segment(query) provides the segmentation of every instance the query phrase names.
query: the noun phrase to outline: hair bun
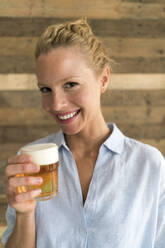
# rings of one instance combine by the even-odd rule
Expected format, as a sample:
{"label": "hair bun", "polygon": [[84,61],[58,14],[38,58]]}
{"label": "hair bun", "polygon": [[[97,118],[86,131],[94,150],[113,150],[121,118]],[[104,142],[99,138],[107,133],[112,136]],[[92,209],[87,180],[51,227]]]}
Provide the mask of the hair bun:
{"label": "hair bun", "polygon": [[87,19],[85,18],[81,19],[80,19],[73,22],[71,22],[67,24],[67,28],[68,30],[78,34],[82,36],[82,35],[87,33],[92,35],[93,33],[90,27],[87,22]]}

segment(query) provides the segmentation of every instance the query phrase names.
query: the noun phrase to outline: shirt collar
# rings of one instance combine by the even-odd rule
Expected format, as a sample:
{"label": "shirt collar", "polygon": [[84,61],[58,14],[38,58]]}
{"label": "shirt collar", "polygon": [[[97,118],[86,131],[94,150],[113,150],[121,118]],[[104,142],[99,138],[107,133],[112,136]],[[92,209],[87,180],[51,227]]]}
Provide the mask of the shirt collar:
{"label": "shirt collar", "polygon": [[110,150],[115,153],[121,154],[121,153],[123,149],[124,143],[124,136],[123,134],[114,123],[107,123],[108,127],[112,130],[112,132],[108,138],[107,138],[103,144],[105,146]]}
{"label": "shirt collar", "polygon": [[[105,141],[103,144],[105,146],[110,150],[115,153],[121,154],[124,144],[124,136],[123,134],[114,123],[107,123],[108,126],[112,131],[110,135]],[[60,149],[61,146],[65,147],[68,151],[69,149],[65,141],[64,133],[60,130],[56,135],[56,143]]]}
{"label": "shirt collar", "polygon": [[63,146],[64,147],[68,150],[69,150],[69,149],[65,141],[64,133],[63,133],[61,129],[56,135],[56,144],[58,145],[59,149]]}

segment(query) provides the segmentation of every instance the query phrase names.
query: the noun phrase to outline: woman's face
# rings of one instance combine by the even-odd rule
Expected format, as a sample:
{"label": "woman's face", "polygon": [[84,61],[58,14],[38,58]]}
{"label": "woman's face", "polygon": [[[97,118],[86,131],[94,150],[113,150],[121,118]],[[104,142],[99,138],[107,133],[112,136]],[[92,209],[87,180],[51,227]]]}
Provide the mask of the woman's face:
{"label": "woman's face", "polygon": [[71,135],[86,131],[90,132],[97,124],[101,116],[100,103],[100,95],[102,91],[102,78],[96,76],[93,70],[87,66],[85,59],[81,53],[78,48],[73,47],[71,48],[59,48],[53,49],[46,54],[41,54],[37,60],[36,67],[36,72],[38,80],[38,85],[42,94],[42,104],[44,109],[52,115],[60,126],[64,133]]}

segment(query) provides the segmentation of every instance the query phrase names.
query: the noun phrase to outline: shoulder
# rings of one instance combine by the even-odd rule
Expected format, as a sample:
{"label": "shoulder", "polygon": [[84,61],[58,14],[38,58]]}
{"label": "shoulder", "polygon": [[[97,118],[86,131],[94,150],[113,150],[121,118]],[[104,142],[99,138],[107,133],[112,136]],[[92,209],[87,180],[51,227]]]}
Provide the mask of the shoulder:
{"label": "shoulder", "polygon": [[125,136],[124,145],[124,151],[125,155],[132,157],[134,160],[145,163],[149,163],[155,165],[155,166],[159,166],[165,163],[164,157],[163,156],[161,152],[155,147],[148,144],[146,144],[137,140]]}

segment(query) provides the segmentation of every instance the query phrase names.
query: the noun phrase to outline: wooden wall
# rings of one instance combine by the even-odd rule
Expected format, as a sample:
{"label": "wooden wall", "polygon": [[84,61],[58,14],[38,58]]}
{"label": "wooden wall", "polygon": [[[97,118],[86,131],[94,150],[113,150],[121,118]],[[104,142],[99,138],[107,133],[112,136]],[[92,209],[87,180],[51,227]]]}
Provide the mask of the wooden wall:
{"label": "wooden wall", "polygon": [[[10,0],[6,1],[0,0],[0,168],[2,174],[2,168],[8,157],[14,154],[22,145],[49,134],[57,130],[57,126],[51,118],[41,110],[40,101],[40,94],[36,89],[35,85],[36,81],[35,75],[33,54],[36,41],[41,32],[49,25],[86,16],[94,31],[107,45],[109,56],[116,61],[111,78],[109,88],[102,100],[103,112],[106,120],[117,124],[125,134],[132,137],[155,146],[165,155],[165,0],[85,0],[81,1],[69,0],[49,0],[45,1],[41,0]],[[2,186],[0,186],[0,192],[2,195]]]}

